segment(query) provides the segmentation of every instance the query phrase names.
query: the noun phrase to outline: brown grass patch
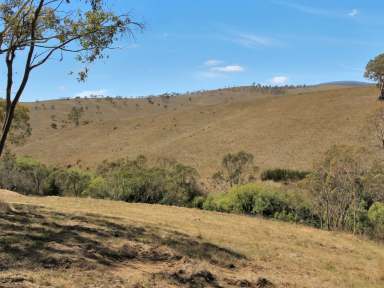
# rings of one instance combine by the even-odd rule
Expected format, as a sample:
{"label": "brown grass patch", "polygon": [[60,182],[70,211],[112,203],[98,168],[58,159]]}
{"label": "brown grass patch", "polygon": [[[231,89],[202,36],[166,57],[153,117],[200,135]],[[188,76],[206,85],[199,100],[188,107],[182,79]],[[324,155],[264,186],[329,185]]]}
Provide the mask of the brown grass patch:
{"label": "brown grass patch", "polygon": [[[72,165],[92,168],[106,159],[110,160],[127,157],[133,158],[140,154],[153,158],[160,157],[170,157],[196,168],[204,178],[212,175],[218,168],[224,155],[230,152],[247,151],[255,155],[255,163],[262,168],[289,168],[306,170],[312,167],[312,162],[333,144],[344,144],[369,146],[373,158],[382,157],[381,149],[377,146],[373,135],[369,136],[366,127],[367,119],[380,104],[376,101],[377,91],[375,87],[352,87],[330,86],[290,90],[287,94],[274,96],[260,94],[249,88],[237,88],[201,93],[192,97],[192,101],[183,96],[170,98],[167,110],[161,99],[153,99],[156,103],[152,105],[145,99],[106,100],[84,99],[77,100],[44,102],[27,104],[31,110],[32,137],[24,147],[14,147],[17,153],[30,155],[37,159],[49,164]],[[89,120],[90,124],[79,127],[64,123],[70,110],[75,104],[89,107],[84,114],[84,120]],[[63,124],[64,128],[53,130],[50,126],[53,113],[59,127]],[[34,108],[43,106],[50,107],[53,103],[56,110]]]}
{"label": "brown grass patch", "polygon": [[88,199],[60,198],[53,197],[43,198],[4,195],[0,191],[0,199],[14,204],[14,210],[0,220],[0,264],[0,277],[23,277],[44,287],[43,282],[48,281],[52,285],[67,287],[212,287],[218,285],[225,287],[257,287],[258,283],[272,283],[276,287],[367,287],[378,288],[384,285],[382,266],[384,262],[384,250],[382,245],[347,234],[322,231],[307,227],[248,217],[208,212],[191,209]]}

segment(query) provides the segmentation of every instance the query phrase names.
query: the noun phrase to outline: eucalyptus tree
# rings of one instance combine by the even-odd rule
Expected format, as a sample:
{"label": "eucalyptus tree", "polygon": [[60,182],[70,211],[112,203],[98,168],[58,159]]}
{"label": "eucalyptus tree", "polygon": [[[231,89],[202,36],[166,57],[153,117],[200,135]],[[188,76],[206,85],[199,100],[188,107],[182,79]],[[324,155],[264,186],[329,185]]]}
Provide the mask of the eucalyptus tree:
{"label": "eucalyptus tree", "polygon": [[252,154],[242,151],[234,154],[228,153],[230,154],[225,155],[222,161],[222,169],[215,173],[212,178],[216,184],[224,184],[225,187],[227,184],[231,187],[236,185],[243,184],[255,180],[255,174],[259,168],[254,165],[254,157]]}
{"label": "eucalyptus tree", "polygon": [[380,100],[384,100],[384,53],[377,56],[373,59],[369,61],[366,67],[365,73],[365,77],[372,80],[376,81],[380,90],[378,99]]}
{"label": "eucalyptus tree", "polygon": [[[5,62],[5,100],[0,141],[0,157],[3,152],[8,135],[12,126],[18,104],[24,92],[32,72],[36,69],[41,67],[54,57],[62,60],[66,54],[73,54],[75,59],[81,63],[83,67],[78,73],[78,81],[86,80],[89,70],[87,65],[105,57],[108,50],[114,48],[114,43],[123,36],[132,35],[134,29],[143,29],[142,24],[133,21],[128,14],[118,14],[107,7],[108,1],[102,0],[0,0],[0,55]],[[17,70],[20,64],[22,68]]]}

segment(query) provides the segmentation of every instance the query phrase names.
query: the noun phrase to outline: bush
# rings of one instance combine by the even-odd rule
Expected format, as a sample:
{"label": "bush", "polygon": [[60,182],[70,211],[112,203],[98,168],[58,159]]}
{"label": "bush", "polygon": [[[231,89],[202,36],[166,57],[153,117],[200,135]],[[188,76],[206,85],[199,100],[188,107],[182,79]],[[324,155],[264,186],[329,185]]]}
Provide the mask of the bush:
{"label": "bush", "polygon": [[192,207],[194,208],[203,209],[205,201],[206,201],[206,197],[202,196],[198,196],[194,198],[192,202]]}
{"label": "bush", "polygon": [[100,199],[105,199],[110,198],[110,196],[107,182],[103,177],[97,176],[90,180],[88,186],[84,191],[82,195]]}
{"label": "bush", "polygon": [[229,192],[213,196],[209,196],[203,204],[203,209],[231,213],[231,212],[251,215],[255,215],[295,222],[303,222],[314,225],[317,225],[317,221],[311,212],[311,207],[300,193],[294,192],[284,191],[273,186],[257,184],[254,183],[232,188]]}
{"label": "bush", "polygon": [[49,174],[49,169],[43,164],[29,157],[20,157],[16,159],[16,165],[14,171],[13,171],[15,179],[15,186],[17,187],[18,191],[26,194],[41,195],[43,194],[43,190],[44,182]]}
{"label": "bush", "polygon": [[294,170],[286,169],[269,169],[264,171],[261,175],[261,179],[264,181],[268,181],[283,182],[294,182],[302,180],[308,175],[309,175],[309,172],[303,171]]}
{"label": "bush", "polygon": [[60,177],[60,171],[53,169],[49,174],[49,175],[44,183],[43,191],[43,195],[46,196],[60,196],[64,194],[63,188],[61,184]]}
{"label": "bush", "polygon": [[140,156],[135,160],[119,160],[115,162],[105,162],[100,165],[97,170],[106,180],[110,189],[109,194],[111,198],[128,202],[153,203],[182,206],[194,206],[193,201],[196,197],[203,196],[197,181],[199,176],[196,170],[190,167],[181,164],[174,161],[164,160],[156,166],[149,166],[145,157]]}
{"label": "bush", "polygon": [[306,184],[311,195],[313,205],[317,215],[322,219],[321,227],[330,230],[340,230],[358,232],[358,224],[361,208],[360,203],[366,199],[366,193],[364,184],[367,174],[365,162],[365,155],[363,150],[348,146],[332,146],[325,154],[325,158],[315,164],[313,171],[307,178]]}
{"label": "bush", "polygon": [[379,238],[384,239],[384,203],[376,202],[371,207],[368,212],[368,218],[371,223],[373,227],[374,235]]}
{"label": "bush", "polygon": [[198,184],[199,175],[195,169],[170,160],[164,160],[156,166],[149,166],[145,157],[141,155],[134,160],[119,160],[115,162],[104,162],[99,166],[95,175],[76,168],[64,169],[50,168],[31,158],[27,157],[18,158],[7,152],[0,161],[0,187],[26,194],[46,196],[71,196],[80,197],[85,196],[97,198],[115,199],[130,202],[153,203],[182,206],[197,207],[202,207],[203,200],[198,200],[203,194]]}
{"label": "bush", "polygon": [[19,157],[17,158],[12,154],[7,151],[0,161],[0,187],[6,189],[19,192],[20,193],[36,195],[44,195],[47,188],[47,180],[51,172],[49,168],[43,164],[29,157]]}
{"label": "bush", "polygon": [[75,168],[71,168],[62,171],[56,175],[59,179],[60,186],[62,186],[63,194],[67,196],[73,196],[78,197],[82,196],[83,192],[87,189],[92,179],[92,175],[79,169]]}
{"label": "bush", "polygon": [[2,157],[0,159],[0,187],[4,189],[10,190],[14,190],[16,181],[15,180],[15,175],[14,171],[16,170],[16,157],[8,151],[6,151]]}

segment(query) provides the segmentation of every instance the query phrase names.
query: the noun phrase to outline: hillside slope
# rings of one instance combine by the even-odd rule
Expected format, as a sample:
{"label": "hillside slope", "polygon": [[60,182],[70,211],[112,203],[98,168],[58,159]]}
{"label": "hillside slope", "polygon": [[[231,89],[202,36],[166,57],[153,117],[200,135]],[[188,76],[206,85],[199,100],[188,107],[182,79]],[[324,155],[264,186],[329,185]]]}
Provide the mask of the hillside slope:
{"label": "hillside slope", "polygon": [[0,201],[11,203],[12,208],[7,209],[0,205],[0,287],[7,287],[154,287],[273,287],[266,284],[272,283],[277,287],[353,287],[378,288],[384,286],[384,250],[381,245],[346,234],[322,231],[306,227],[242,216],[216,213],[191,209],[87,199],[61,198],[37,198],[22,196],[12,192],[0,191]]}
{"label": "hillside slope", "polygon": [[[244,150],[254,154],[256,164],[262,168],[277,167],[308,169],[319,156],[333,144],[346,144],[366,146],[376,155],[383,154],[375,147],[372,135],[367,138],[367,119],[380,104],[376,100],[376,88],[372,86],[362,87],[352,87],[335,85],[293,89],[282,95],[264,94],[250,87],[225,89],[182,96],[166,98],[112,100],[90,99],[66,100],[30,103],[33,135],[26,145],[15,149],[17,153],[30,155],[47,163],[65,165],[74,165],[78,164],[84,168],[93,167],[105,159],[111,160],[123,157],[134,157],[141,154],[151,157],[171,157],[197,168],[203,177],[208,177],[217,169],[224,154]],[[67,121],[67,115],[73,106],[82,106],[85,110],[83,118],[88,124],[77,127]],[[52,123],[57,125],[57,130],[51,127]]]}

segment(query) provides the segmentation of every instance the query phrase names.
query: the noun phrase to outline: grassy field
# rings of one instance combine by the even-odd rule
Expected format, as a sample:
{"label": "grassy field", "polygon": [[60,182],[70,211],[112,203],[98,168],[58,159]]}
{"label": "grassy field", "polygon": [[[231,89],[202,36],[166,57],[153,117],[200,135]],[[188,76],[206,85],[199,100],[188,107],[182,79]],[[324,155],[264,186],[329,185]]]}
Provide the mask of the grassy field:
{"label": "grassy field", "polygon": [[0,200],[10,205],[0,205],[0,287],[318,287],[384,287],[384,250],[382,245],[347,234],[322,231],[306,227],[248,217],[216,213],[190,209],[87,199],[61,198],[38,198],[22,196],[12,192],[0,191]]}
{"label": "grassy field", "polygon": [[[373,86],[352,87],[342,86],[318,86],[301,89],[293,89],[281,95],[263,94],[251,87],[235,88],[199,93],[189,96],[153,98],[150,102],[146,99],[100,100],[91,99],[65,100],[29,103],[33,135],[26,145],[15,149],[18,154],[26,154],[50,164],[75,165],[92,168],[105,159],[111,160],[124,157],[134,157],[142,153],[150,158],[170,157],[197,168],[203,178],[210,177],[217,169],[223,156],[230,152],[247,151],[255,154],[255,163],[262,168],[288,168],[309,169],[317,158],[333,144],[348,144],[368,147],[372,158],[383,154],[376,146],[373,135],[367,128],[367,119],[381,104],[376,101],[377,91]],[[67,116],[71,108],[76,105],[84,107],[85,111],[82,121],[87,121],[87,125],[76,127],[68,122]],[[58,126],[57,130],[51,127],[52,122]]]}

